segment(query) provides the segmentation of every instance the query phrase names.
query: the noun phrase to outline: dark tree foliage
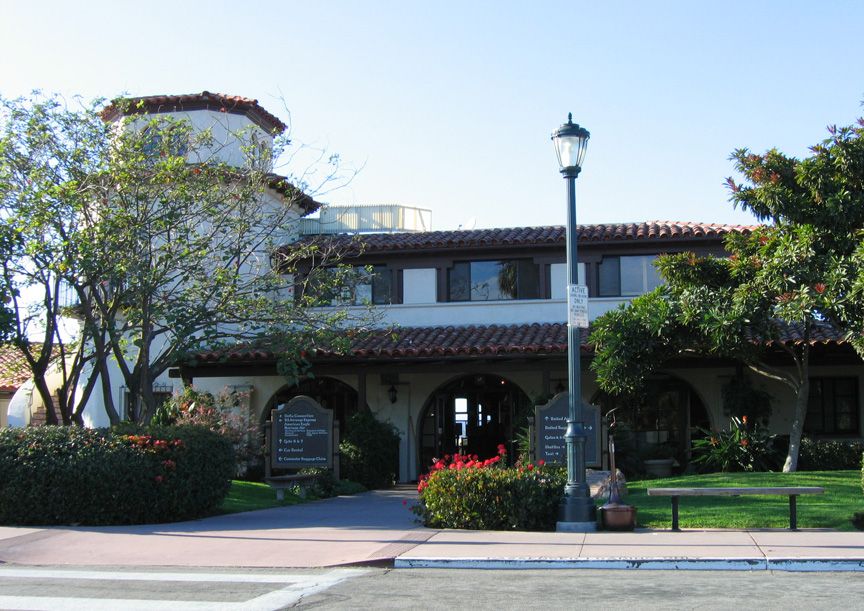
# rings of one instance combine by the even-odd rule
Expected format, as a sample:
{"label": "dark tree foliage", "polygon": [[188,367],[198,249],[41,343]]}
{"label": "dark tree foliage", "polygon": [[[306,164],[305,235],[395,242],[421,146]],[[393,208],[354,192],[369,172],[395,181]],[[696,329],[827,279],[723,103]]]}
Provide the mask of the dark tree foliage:
{"label": "dark tree foliage", "polygon": [[[811,149],[812,155],[801,161],[773,149],[761,155],[740,148],[731,157],[744,181],[727,180],[733,204],[753,213],[764,225],[753,230],[729,233],[725,242],[728,257],[700,257],[688,252],[663,256],[656,263],[666,285],[635,300],[630,305],[595,320],[591,339],[597,351],[593,366],[602,389],[612,394],[636,393],[648,375],[672,358],[689,354],[736,359],[757,373],[787,385],[796,397],[785,471],[796,470],[809,392],[810,349],[814,330],[825,327],[841,334],[864,356],[864,130],[864,120],[855,125],[841,128],[829,127],[829,138]],[[789,366],[777,368],[765,360],[768,348],[785,352]],[[791,330],[799,341],[778,341]]]}

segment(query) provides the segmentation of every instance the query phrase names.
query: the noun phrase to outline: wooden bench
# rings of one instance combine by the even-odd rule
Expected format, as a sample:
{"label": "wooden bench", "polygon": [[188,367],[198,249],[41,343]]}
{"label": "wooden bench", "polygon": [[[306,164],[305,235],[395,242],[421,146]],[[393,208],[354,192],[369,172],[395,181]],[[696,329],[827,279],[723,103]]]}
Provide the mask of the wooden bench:
{"label": "wooden bench", "polygon": [[301,496],[304,496],[305,492],[303,485],[317,478],[317,474],[289,474],[291,475],[269,476],[265,477],[265,482],[276,490],[276,500],[284,500],[284,489],[300,484],[300,488]]}
{"label": "wooden bench", "polygon": [[797,530],[797,496],[807,494],[824,494],[824,488],[820,487],[716,487],[712,488],[649,488],[646,493],[650,496],[671,496],[672,512],[672,531],[680,531],[678,514],[679,498],[683,496],[731,496],[735,497],[743,495],[776,495],[789,497],[790,530]]}

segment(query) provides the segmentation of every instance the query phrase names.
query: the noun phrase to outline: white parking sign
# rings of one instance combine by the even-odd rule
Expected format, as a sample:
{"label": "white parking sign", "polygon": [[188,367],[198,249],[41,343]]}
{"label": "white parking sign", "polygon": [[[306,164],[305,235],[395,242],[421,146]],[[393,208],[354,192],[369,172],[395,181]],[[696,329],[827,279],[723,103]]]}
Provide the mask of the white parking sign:
{"label": "white parking sign", "polygon": [[568,285],[568,325],[579,328],[588,328],[588,290],[586,285]]}

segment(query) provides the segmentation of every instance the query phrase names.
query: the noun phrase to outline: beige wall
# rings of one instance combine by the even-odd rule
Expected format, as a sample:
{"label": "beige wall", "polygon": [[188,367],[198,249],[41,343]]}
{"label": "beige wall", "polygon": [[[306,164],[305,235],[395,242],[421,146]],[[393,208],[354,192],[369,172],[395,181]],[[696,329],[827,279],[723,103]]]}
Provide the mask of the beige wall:
{"label": "beige wall", "polygon": [[[535,368],[501,370],[490,364],[487,369],[474,367],[467,371],[460,370],[457,365],[437,372],[412,372],[410,368],[398,369],[397,401],[391,404],[387,393],[390,384],[381,383],[380,372],[366,374],[366,400],[379,419],[391,422],[401,433],[400,460],[400,479],[406,481],[415,477],[419,425],[426,402],[438,388],[463,375],[483,373],[502,376],[518,386],[532,399],[543,394],[543,373]],[[722,408],[721,388],[735,372],[733,367],[676,369],[663,371],[687,382],[700,397],[708,412],[712,428],[727,428],[729,421]],[[281,376],[268,376],[243,376],[195,379],[196,388],[217,393],[228,387],[251,387],[250,414],[258,423],[264,419],[264,412],[275,393],[287,385]],[[791,391],[784,385],[753,374],[754,386],[770,393],[775,397],[769,427],[772,433],[789,434],[794,398]],[[864,386],[864,366],[845,366],[841,367],[812,367],[811,376],[857,376],[859,381],[859,409]],[[582,397],[588,403],[598,391],[593,373],[584,370],[582,381]],[[355,390],[359,388],[359,375],[354,373],[334,375],[323,374],[343,382]],[[562,364],[560,368],[549,371],[553,390],[558,380],[567,380],[566,365]]]}
{"label": "beige wall", "polygon": [[7,414],[9,403],[11,399],[13,393],[2,392],[4,393],[0,393],[0,428],[7,426]]}

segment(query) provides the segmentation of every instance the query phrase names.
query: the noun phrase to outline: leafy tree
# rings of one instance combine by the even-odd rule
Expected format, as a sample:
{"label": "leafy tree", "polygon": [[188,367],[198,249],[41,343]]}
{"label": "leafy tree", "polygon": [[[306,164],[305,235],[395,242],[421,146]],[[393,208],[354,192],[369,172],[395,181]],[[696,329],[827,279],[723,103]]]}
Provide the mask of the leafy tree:
{"label": "leafy tree", "polygon": [[[738,359],[756,373],[785,384],[796,396],[789,448],[783,471],[795,471],[808,401],[811,342],[816,332],[844,333],[860,354],[864,354],[864,264],[864,122],[853,127],[829,128],[830,138],[811,149],[813,155],[801,161],[773,150],[757,156],[744,148],[733,152],[736,170],[744,176],[743,184],[728,178],[732,202],[768,224],[750,231],[729,233],[725,242],[729,257],[697,256],[691,252],[660,256],[657,265],[667,285],[635,299],[628,307],[611,312],[595,321],[591,339],[597,349],[593,366],[602,389],[612,394],[637,393],[646,376],[672,358],[691,354]],[[779,367],[768,357],[772,350],[784,353],[793,367]],[[796,341],[779,341],[792,334]]]}
{"label": "leafy tree", "polygon": [[[103,143],[105,127],[100,121],[89,120],[87,115],[96,113],[94,107],[71,110],[59,99],[35,99],[30,102],[0,100],[2,127],[0,134],[0,242],[3,252],[0,292],[4,297],[8,339],[20,351],[34,378],[34,386],[46,408],[46,420],[50,424],[81,422],[81,412],[96,382],[96,376],[85,376],[83,392],[77,392],[82,373],[92,358],[92,353],[83,342],[72,339],[63,330],[63,311],[68,295],[64,277],[76,275],[78,271],[71,255],[80,238],[82,197],[87,193],[91,176],[98,174],[96,160],[105,153],[99,150],[85,151],[85,143]],[[49,373],[56,369],[61,377],[55,396],[48,382]]]}
{"label": "leafy tree", "polygon": [[[113,423],[120,419],[111,394],[111,362],[115,363],[130,396],[129,417],[147,423],[157,407],[152,384],[166,369],[198,351],[228,345],[268,342],[268,347],[284,354],[284,371],[298,376],[306,363],[301,354],[321,342],[345,342],[334,330],[350,315],[346,308],[313,309],[305,298],[293,299],[294,283],[324,285],[346,281],[350,273],[333,274],[325,269],[338,263],[339,252],[312,245],[278,248],[298,236],[298,210],[314,204],[310,194],[331,187],[346,177],[338,168],[338,157],[327,158],[327,169],[316,185],[310,184],[315,174],[305,167],[300,175],[283,177],[273,173],[274,164],[291,146],[286,136],[275,134],[272,140],[252,128],[222,136],[168,115],[146,115],[130,101],[115,100],[111,121],[103,121],[100,101],[70,109],[60,98],[5,99],[0,150],[3,220],[12,230],[13,253],[4,263],[3,291],[11,296],[16,323],[14,342],[24,351],[37,331],[41,348],[29,362],[51,421],[81,422],[81,413],[95,384],[102,384],[106,412]],[[61,418],[55,417],[54,399],[44,380],[59,345],[57,362],[65,381],[57,400]],[[71,343],[61,329],[64,314],[74,314],[80,329]],[[298,277],[299,263],[311,260],[316,263]],[[65,296],[71,295],[75,310],[64,309]],[[37,296],[28,302],[26,289]],[[85,392],[76,392],[80,380]]]}

